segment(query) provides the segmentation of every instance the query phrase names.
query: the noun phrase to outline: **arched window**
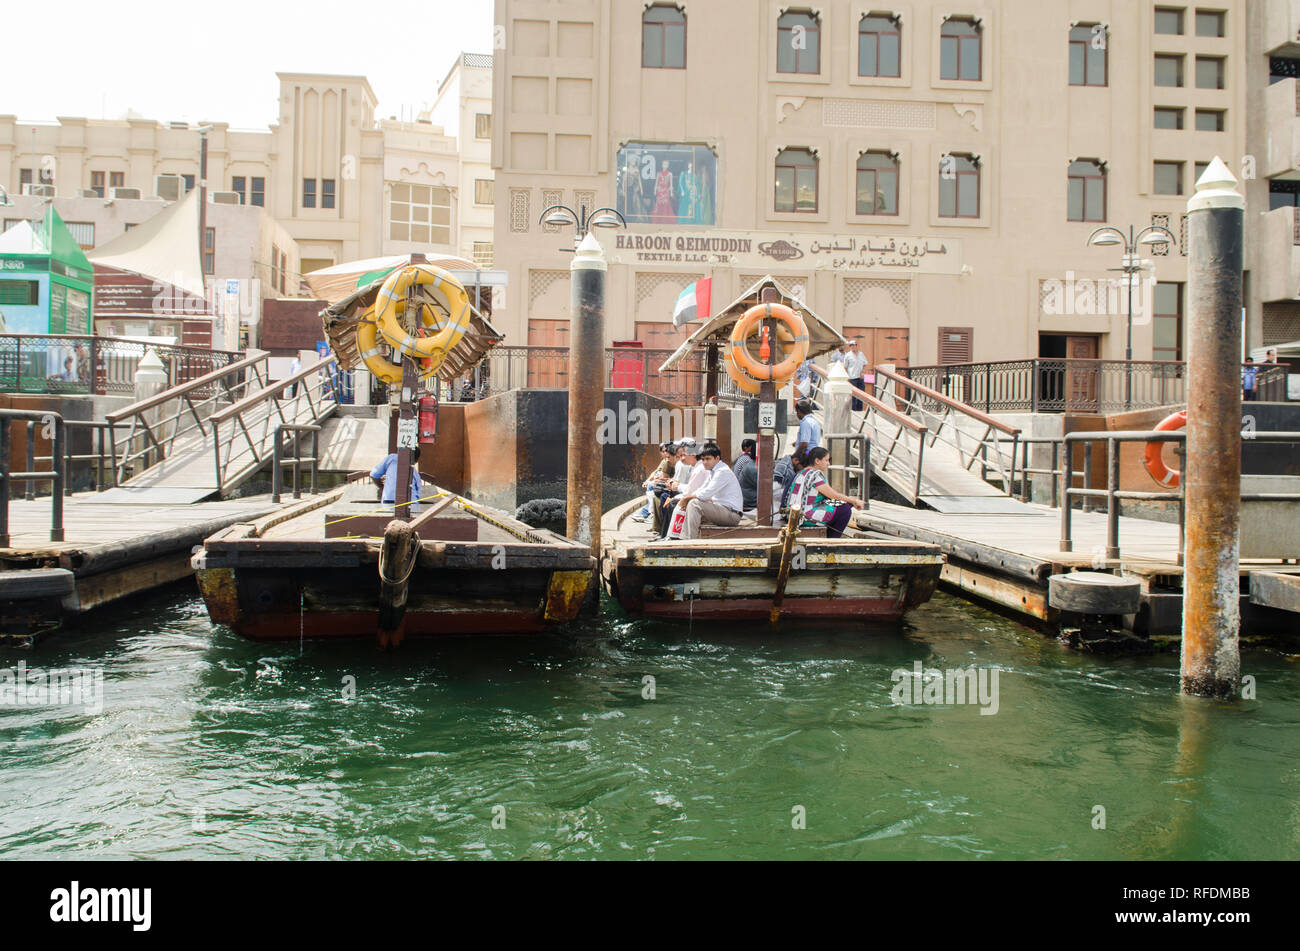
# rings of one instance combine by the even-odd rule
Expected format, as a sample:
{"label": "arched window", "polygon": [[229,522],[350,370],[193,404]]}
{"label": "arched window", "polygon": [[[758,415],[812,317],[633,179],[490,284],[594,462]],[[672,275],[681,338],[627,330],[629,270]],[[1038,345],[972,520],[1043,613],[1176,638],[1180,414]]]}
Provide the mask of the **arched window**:
{"label": "arched window", "polygon": [[783,14],[778,18],[777,55],[777,72],[784,73],[816,74],[820,72],[820,25],[817,16],[810,11],[792,10]]}
{"label": "arched window", "polygon": [[972,18],[950,18],[944,22],[941,28],[941,79],[979,81],[982,77],[982,27]]}
{"label": "arched window", "polygon": [[643,12],[643,55],[642,66],[648,68],[667,68],[684,69],[686,64],[686,17],[683,9],[675,4],[654,4]]}
{"label": "arched window", "polygon": [[866,77],[899,78],[901,74],[901,24],[897,17],[878,14],[865,14],[859,24],[858,76]]}
{"label": "arched window", "polygon": [[818,160],[811,150],[804,148],[786,148],[778,154],[775,164],[775,211],[791,213],[816,213],[818,209]]}
{"label": "arched window", "polygon": [[1083,222],[1104,222],[1106,218],[1106,177],[1104,168],[1099,161],[1083,159],[1071,163],[1068,170],[1068,220]]}
{"label": "arched window", "polygon": [[951,153],[942,157],[940,161],[939,206],[939,216],[950,218],[980,218],[980,166],[973,156],[959,153]]}
{"label": "arched window", "polygon": [[1071,29],[1069,36],[1069,85],[1094,86],[1106,86],[1108,82],[1108,32],[1102,24],[1081,24]]}
{"label": "arched window", "polygon": [[860,156],[857,163],[856,200],[856,213],[860,215],[898,215],[900,163],[896,157],[885,151],[867,151]]}

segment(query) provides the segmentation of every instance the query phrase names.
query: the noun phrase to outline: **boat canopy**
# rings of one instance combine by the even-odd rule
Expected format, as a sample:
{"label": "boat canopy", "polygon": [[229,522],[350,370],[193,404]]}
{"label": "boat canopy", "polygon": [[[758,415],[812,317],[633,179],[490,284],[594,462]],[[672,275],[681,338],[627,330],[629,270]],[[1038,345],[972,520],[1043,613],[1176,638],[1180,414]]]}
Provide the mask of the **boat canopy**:
{"label": "boat canopy", "polygon": [[668,372],[677,369],[683,360],[694,350],[713,343],[725,346],[735,325],[748,309],[761,302],[762,291],[768,287],[775,288],[779,296],[778,302],[787,305],[804,318],[809,334],[809,359],[837,349],[848,342],[842,335],[792,295],[771,275],[767,275],[752,286],[734,302],[716,315],[711,317],[684,342],[660,368],[660,372]]}
{"label": "boat canopy", "polygon": [[[360,317],[372,308],[384,281],[385,274],[322,311],[321,316],[325,335],[338,359],[339,368],[347,370],[365,367],[357,345],[357,327]],[[458,344],[450,351],[434,375],[440,380],[451,381],[471,371],[504,336],[471,304],[470,327]],[[429,285],[416,285],[415,289],[443,318],[449,318],[441,300],[424,290]]]}

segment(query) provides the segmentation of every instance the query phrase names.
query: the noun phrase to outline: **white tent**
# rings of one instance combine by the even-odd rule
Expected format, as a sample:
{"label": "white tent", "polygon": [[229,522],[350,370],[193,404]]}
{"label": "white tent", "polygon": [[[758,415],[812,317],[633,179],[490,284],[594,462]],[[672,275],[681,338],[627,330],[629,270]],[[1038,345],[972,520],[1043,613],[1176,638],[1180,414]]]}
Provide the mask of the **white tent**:
{"label": "white tent", "polygon": [[86,253],[92,263],[142,275],[172,286],[201,298],[206,298],[198,233],[200,220],[200,192],[197,187],[181,200],[166,207],[156,215],[121,235]]}

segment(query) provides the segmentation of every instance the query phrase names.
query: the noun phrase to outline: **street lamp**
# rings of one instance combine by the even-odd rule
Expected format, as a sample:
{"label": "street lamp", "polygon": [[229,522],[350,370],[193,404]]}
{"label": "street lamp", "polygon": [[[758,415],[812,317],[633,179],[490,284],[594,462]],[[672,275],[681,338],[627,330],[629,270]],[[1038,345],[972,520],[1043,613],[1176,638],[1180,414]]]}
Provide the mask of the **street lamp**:
{"label": "street lamp", "polygon": [[1158,226],[1150,226],[1137,233],[1131,224],[1127,235],[1118,228],[1107,226],[1096,230],[1087,241],[1088,245],[1101,247],[1124,246],[1125,254],[1121,267],[1108,270],[1124,272],[1127,288],[1127,329],[1125,359],[1126,363],[1126,409],[1131,408],[1132,394],[1132,370],[1133,350],[1132,346],[1133,316],[1133,284],[1136,276],[1146,268],[1138,256],[1139,249],[1144,247],[1157,248],[1167,248],[1171,243],[1176,244],[1176,239],[1168,229]]}
{"label": "street lamp", "polygon": [[576,226],[577,230],[574,245],[575,249],[592,228],[611,228],[626,227],[627,223],[623,215],[614,209],[606,207],[597,209],[589,213],[585,205],[580,206],[580,211],[576,212],[567,206],[558,203],[547,208],[542,213],[539,220],[541,224],[559,227]]}

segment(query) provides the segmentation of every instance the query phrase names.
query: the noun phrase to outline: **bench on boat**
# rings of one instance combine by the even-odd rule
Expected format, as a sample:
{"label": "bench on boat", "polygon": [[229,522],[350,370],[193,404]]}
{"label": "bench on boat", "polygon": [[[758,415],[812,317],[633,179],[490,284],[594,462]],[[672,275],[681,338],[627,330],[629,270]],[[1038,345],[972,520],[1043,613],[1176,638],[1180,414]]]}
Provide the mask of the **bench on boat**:
{"label": "bench on boat", "polygon": [[[725,538],[778,537],[781,531],[781,527],[759,526],[747,518],[738,525],[733,527],[705,524],[700,527],[700,538]],[[827,538],[827,531],[825,527],[799,529],[799,538]]]}

